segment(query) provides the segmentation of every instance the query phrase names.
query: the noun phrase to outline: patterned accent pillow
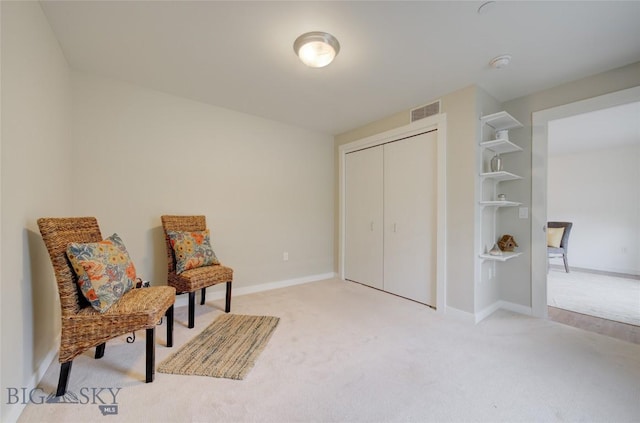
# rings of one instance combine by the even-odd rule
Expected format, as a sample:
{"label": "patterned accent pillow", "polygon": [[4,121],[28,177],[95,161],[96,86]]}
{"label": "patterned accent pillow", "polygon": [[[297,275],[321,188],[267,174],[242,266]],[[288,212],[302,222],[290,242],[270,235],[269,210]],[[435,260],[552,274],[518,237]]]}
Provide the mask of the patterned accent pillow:
{"label": "patterned accent pillow", "polygon": [[123,242],[116,233],[104,240],[96,243],[71,243],[67,248],[67,255],[78,278],[78,284],[83,294],[96,310],[103,313],[119,300],[122,295],[134,287],[136,276],[136,270]]}
{"label": "patterned accent pillow", "polygon": [[168,236],[176,259],[176,273],[179,274],[188,270],[200,267],[220,264],[210,244],[210,233],[208,229],[204,231],[191,231],[187,232],[175,231],[167,231]]}

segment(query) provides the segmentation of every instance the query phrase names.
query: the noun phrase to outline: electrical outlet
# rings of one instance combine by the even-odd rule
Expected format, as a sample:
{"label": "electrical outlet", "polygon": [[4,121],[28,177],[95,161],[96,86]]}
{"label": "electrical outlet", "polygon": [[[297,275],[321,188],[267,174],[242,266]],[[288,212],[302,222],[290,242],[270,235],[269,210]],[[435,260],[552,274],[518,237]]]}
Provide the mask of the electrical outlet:
{"label": "electrical outlet", "polygon": [[283,255],[283,261],[287,261],[289,260],[289,256],[288,252],[284,252]]}
{"label": "electrical outlet", "polygon": [[520,207],[519,210],[519,218],[523,219],[527,219],[528,217],[528,208],[526,207]]}

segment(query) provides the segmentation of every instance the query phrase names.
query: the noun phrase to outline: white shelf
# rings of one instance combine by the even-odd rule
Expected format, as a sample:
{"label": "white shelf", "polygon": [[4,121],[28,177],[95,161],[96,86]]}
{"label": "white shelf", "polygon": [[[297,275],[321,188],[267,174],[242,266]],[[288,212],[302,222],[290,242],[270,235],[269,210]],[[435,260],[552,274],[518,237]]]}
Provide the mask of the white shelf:
{"label": "white shelf", "polygon": [[503,207],[514,207],[519,206],[523,203],[518,202],[508,201],[480,201],[480,205],[484,206]]}
{"label": "white shelf", "polygon": [[504,181],[522,179],[522,177],[505,171],[500,171],[498,172],[490,172],[482,173],[481,172],[480,177],[487,179],[493,179],[497,181]]}
{"label": "white shelf", "polygon": [[[484,224],[486,219],[487,227],[480,230],[480,244],[484,244],[496,238],[500,216],[497,208],[508,207],[517,207],[523,204],[515,201],[506,201],[493,200],[499,191],[496,186],[501,182],[523,179],[523,177],[506,171],[490,172],[484,172],[480,171],[480,180],[478,208],[481,215],[480,224]],[[508,113],[504,111],[480,117],[480,123],[479,162],[483,165],[486,158],[489,154],[504,154],[518,152],[522,152],[523,148],[508,140],[508,135],[503,135],[496,139],[486,139],[490,137],[496,138],[497,131],[514,129],[524,127],[521,123]],[[492,255],[487,252],[478,253],[478,260],[483,262],[487,266],[513,259],[524,253],[518,252],[503,252],[499,255]],[[480,268],[479,279],[484,274]],[[491,225],[486,218],[491,218]]]}
{"label": "white shelf", "polygon": [[496,153],[497,154],[505,154],[507,153],[523,151],[523,149],[515,144],[505,139],[498,139],[494,140],[491,140],[480,143],[480,146]]}
{"label": "white shelf", "polygon": [[502,111],[497,113],[492,114],[481,117],[481,122],[490,126],[495,130],[511,129],[516,128],[521,128],[523,125],[506,111]]}
{"label": "white shelf", "polygon": [[479,257],[485,260],[499,261],[502,262],[506,261],[519,256],[523,254],[520,252],[502,252],[502,255],[491,255],[487,253],[483,254],[480,254]]}

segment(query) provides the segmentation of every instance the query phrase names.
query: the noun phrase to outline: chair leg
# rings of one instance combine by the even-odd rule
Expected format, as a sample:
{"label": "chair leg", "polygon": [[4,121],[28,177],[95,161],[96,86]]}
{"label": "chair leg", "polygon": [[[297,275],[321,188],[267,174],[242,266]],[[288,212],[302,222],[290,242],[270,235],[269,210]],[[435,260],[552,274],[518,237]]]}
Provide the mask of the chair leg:
{"label": "chair leg", "polygon": [[153,382],[155,373],[155,327],[146,329],[146,383]]}
{"label": "chair leg", "polygon": [[201,289],[201,300],[200,305],[204,305],[205,303],[206,291],[206,287]]}
{"label": "chair leg", "polygon": [[174,310],[174,305],[171,305],[166,311],[165,316],[166,314],[167,324],[167,341],[166,346],[168,347],[172,347],[173,345],[173,332]]}
{"label": "chair leg", "polygon": [[189,295],[188,304],[188,328],[194,328],[195,314],[195,292],[189,292],[188,295]]}
{"label": "chair leg", "polygon": [[106,344],[107,343],[102,343],[96,347],[95,355],[95,359],[99,359],[103,357],[104,355]]}
{"label": "chair leg", "polygon": [[70,374],[72,366],[72,361],[67,361],[69,362],[62,363],[59,377],[59,381],[56,393],[56,397],[63,396],[66,392],[68,384]]}
{"label": "chair leg", "polygon": [[231,300],[231,295],[232,283],[233,282],[230,281],[226,282],[226,295],[225,312],[228,313],[230,312]]}
{"label": "chair leg", "polygon": [[566,273],[569,273],[568,259],[566,254],[563,254],[563,257],[564,265]]}

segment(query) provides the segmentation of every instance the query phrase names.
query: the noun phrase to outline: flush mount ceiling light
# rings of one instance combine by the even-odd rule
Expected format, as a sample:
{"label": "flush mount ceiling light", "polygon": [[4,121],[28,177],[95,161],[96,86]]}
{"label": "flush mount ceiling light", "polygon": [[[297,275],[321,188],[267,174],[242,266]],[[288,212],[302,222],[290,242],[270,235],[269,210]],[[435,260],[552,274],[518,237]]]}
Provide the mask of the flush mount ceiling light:
{"label": "flush mount ceiling light", "polygon": [[490,66],[495,69],[501,69],[509,65],[511,61],[511,55],[506,54],[506,55],[497,56],[490,61]]}
{"label": "flush mount ceiling light", "polygon": [[293,46],[295,52],[303,63],[310,67],[318,68],[326,66],[331,63],[340,50],[340,45],[337,39],[329,33],[317,31],[301,34],[295,41]]}
{"label": "flush mount ceiling light", "polygon": [[483,3],[482,3],[477,10],[477,13],[481,15],[489,13],[491,13],[494,9],[496,5],[496,1],[487,1]]}

